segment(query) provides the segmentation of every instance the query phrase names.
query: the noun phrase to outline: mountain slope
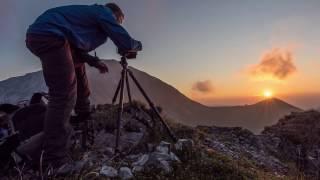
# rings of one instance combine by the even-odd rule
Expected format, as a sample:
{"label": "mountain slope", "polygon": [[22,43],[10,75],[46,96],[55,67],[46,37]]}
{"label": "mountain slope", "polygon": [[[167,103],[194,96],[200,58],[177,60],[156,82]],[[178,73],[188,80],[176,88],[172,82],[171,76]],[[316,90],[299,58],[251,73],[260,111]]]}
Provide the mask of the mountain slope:
{"label": "mountain slope", "polygon": [[[299,111],[299,109],[277,99],[271,99],[256,104],[244,106],[224,107],[208,107],[189,99],[173,87],[156,78],[136,69],[131,68],[136,77],[155,104],[161,106],[164,111],[164,115],[171,119],[175,120],[184,124],[193,126],[200,125],[236,126],[242,126],[256,133],[260,132],[265,126],[274,124],[279,118],[293,111]],[[15,103],[22,100],[29,99],[33,92],[42,91],[46,91],[46,87],[41,72],[35,72],[19,77],[11,78],[7,80],[0,82],[0,101]],[[94,104],[100,104],[111,103],[114,92],[120,78],[121,66],[117,61],[106,61],[111,73],[104,75],[99,74],[97,70],[93,68],[88,68],[88,75],[92,93],[91,97]],[[134,85],[132,81],[130,81],[132,93],[134,99],[144,101],[142,96]]]}

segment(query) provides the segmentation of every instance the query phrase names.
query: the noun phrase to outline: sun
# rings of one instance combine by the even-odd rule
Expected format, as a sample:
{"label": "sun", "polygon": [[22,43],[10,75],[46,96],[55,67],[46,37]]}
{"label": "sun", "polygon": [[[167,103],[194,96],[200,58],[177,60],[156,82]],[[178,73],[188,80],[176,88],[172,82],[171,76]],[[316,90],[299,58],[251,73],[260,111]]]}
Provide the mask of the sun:
{"label": "sun", "polygon": [[272,98],[273,96],[273,91],[268,89],[263,91],[263,96],[266,98]]}

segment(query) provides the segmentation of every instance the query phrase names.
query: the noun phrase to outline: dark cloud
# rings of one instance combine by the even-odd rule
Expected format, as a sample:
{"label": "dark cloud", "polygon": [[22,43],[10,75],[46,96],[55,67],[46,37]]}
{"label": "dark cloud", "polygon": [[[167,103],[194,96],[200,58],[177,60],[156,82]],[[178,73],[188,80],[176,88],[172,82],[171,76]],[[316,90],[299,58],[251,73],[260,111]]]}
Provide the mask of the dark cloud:
{"label": "dark cloud", "polygon": [[214,89],[211,81],[210,80],[207,80],[203,81],[198,81],[193,84],[192,89],[192,90],[197,91],[203,93],[208,93],[213,91]]}
{"label": "dark cloud", "polygon": [[250,70],[250,74],[258,77],[267,75],[271,76],[280,80],[284,80],[297,71],[297,69],[294,63],[294,58],[292,52],[288,50],[277,48],[275,48],[264,54],[263,55],[259,64],[253,66]]}

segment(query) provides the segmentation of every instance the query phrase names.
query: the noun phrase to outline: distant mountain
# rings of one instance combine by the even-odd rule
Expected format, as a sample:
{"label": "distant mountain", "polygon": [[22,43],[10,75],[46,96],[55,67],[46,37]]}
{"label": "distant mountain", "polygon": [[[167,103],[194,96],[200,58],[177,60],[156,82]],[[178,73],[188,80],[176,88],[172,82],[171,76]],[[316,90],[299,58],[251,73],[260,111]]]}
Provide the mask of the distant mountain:
{"label": "distant mountain", "polygon": [[[276,123],[279,118],[294,111],[300,111],[300,109],[278,99],[271,99],[259,102],[252,105],[225,107],[207,107],[188,98],[173,87],[158,79],[134,68],[130,67],[137,78],[156,105],[161,106],[164,111],[164,115],[168,118],[190,126],[204,125],[229,126],[242,126],[258,134],[264,127]],[[30,73],[23,76],[11,78],[0,82],[0,102],[5,102],[16,103],[19,101],[29,99],[34,92],[43,91],[47,91],[47,89],[42,76],[42,72],[38,72]],[[117,61],[111,60],[106,61],[111,73],[104,75],[99,74],[97,70],[93,68],[87,68],[87,72],[92,92],[92,103],[99,104],[111,103],[112,98],[120,77],[121,67]],[[130,80],[133,98],[137,100],[144,101],[142,96]]]}

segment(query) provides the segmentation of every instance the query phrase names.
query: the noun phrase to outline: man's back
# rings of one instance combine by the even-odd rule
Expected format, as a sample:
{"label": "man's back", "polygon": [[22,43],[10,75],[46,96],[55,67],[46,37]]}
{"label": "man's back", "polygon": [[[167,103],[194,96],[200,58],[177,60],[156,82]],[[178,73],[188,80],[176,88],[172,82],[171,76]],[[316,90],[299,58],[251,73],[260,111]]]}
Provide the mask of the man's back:
{"label": "man's back", "polygon": [[51,9],[48,10],[38,17],[34,23],[29,27],[28,32],[29,34],[33,34],[51,36],[60,36],[65,38],[69,40],[72,45],[78,48],[86,51],[90,51],[94,49],[105,42],[106,42],[108,36],[101,26],[101,23],[99,18],[103,16],[105,19],[109,19],[110,23],[114,23],[114,18],[111,11],[103,6],[99,5],[73,5],[69,6],[64,6]]}

